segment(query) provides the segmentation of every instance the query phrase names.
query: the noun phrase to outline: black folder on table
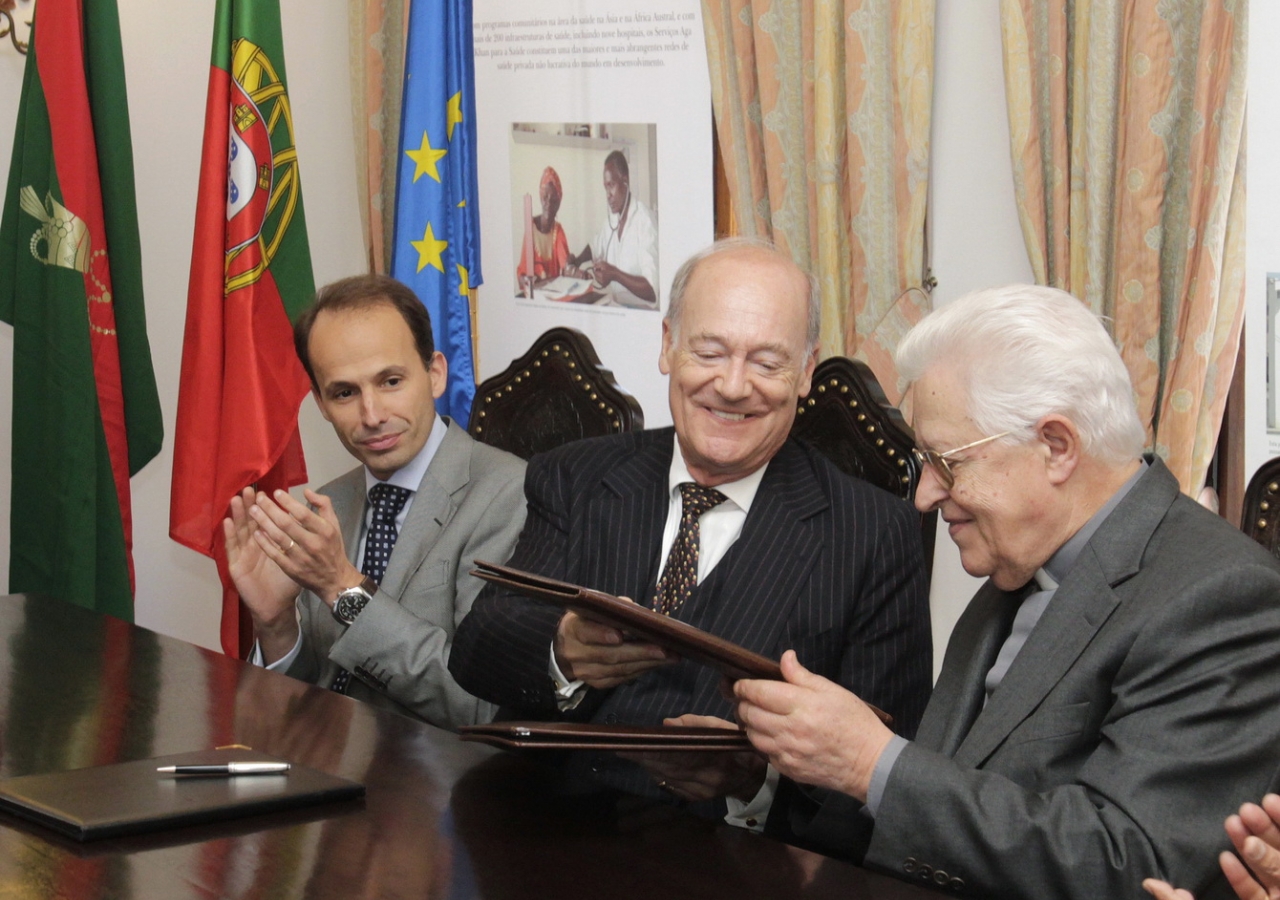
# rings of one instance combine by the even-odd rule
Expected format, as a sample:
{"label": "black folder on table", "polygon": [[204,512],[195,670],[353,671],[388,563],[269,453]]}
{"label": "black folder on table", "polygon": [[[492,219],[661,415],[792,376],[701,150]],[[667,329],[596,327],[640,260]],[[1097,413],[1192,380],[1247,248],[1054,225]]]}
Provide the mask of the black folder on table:
{"label": "black folder on table", "polygon": [[247,749],[237,748],[192,752],[123,763],[0,779],[0,810],[43,824],[74,839],[84,841],[191,825],[363,796],[364,785],[296,764],[287,773],[264,775],[210,776],[178,776],[156,772],[159,766],[221,764],[236,761],[286,761]]}

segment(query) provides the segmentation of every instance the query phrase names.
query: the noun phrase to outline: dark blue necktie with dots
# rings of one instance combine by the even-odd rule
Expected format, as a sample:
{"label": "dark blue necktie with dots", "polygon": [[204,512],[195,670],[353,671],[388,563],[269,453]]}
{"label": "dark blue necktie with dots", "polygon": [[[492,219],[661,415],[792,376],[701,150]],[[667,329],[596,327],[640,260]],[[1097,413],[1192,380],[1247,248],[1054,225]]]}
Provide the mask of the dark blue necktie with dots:
{"label": "dark blue necktie with dots", "polygon": [[691,482],[679,484],[682,502],[682,512],[678,532],[669,552],[662,576],[657,585],[656,610],[665,615],[673,615],[689,597],[696,585],[700,535],[699,516],[728,499],[720,491]]}
{"label": "dark blue necktie with dots", "polygon": [[[369,489],[368,498],[373,512],[366,537],[362,573],[380,583],[384,575],[398,536],[396,519],[411,494],[408,489],[380,482]],[[340,669],[332,685],[332,691],[345,694],[351,674],[345,669]]]}

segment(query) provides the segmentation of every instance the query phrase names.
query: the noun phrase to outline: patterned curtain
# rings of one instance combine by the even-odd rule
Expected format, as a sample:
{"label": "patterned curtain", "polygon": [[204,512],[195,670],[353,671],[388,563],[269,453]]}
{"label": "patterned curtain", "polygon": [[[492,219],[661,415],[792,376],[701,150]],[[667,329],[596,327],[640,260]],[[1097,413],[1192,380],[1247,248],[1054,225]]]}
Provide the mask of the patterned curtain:
{"label": "patterned curtain", "polygon": [[398,143],[408,0],[349,0],[350,67],[353,120],[361,218],[370,271],[383,274],[389,272],[391,251],[389,243],[393,230]]}
{"label": "patterned curtain", "polygon": [[1098,313],[1108,316],[1133,382],[1151,446],[1167,462],[1188,495],[1200,492],[1213,453],[1237,354],[1243,317],[1244,213],[1244,114],[1246,83],[1247,5],[1243,0],[1074,0],[1002,0],[1002,28],[1015,186],[1024,237],[1037,281],[1072,291]]}
{"label": "patterned curtain", "polygon": [[902,335],[930,309],[921,287],[925,274],[925,228],[933,70],[934,0],[702,0],[716,124],[732,206],[740,233],[771,238],[818,278],[823,302],[822,355],[850,355],[868,362],[892,400],[897,400],[897,374],[891,356]]}

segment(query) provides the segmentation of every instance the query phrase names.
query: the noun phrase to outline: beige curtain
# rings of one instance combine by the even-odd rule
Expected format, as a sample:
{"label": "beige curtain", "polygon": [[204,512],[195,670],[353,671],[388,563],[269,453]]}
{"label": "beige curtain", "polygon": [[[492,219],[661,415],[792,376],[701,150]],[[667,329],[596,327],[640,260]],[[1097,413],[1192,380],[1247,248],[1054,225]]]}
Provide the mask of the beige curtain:
{"label": "beige curtain", "polygon": [[1243,0],[1074,0],[1002,0],[1002,28],[1015,186],[1024,237],[1036,280],[1068,290],[1109,319],[1133,381],[1151,446],[1169,465],[1186,492],[1194,496],[1202,486],[1215,445],[1238,348],[1243,315],[1244,143],[1247,7]]}
{"label": "beige curtain", "polygon": [[386,274],[390,269],[391,241],[394,228],[395,187],[406,31],[409,0],[349,0],[349,17],[351,88],[360,210],[370,272]]}
{"label": "beige curtain", "polygon": [[897,375],[891,355],[902,335],[929,310],[928,296],[922,291],[933,69],[934,0],[702,0],[714,111],[730,196],[741,234],[770,237],[819,279],[823,305],[822,355],[855,355],[870,364],[891,399],[897,400]]}

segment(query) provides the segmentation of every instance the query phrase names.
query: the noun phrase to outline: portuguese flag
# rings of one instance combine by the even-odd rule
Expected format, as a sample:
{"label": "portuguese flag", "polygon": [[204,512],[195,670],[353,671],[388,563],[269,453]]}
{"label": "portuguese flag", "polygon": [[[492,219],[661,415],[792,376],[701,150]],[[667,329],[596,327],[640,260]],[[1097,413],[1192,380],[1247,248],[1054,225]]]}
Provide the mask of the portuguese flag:
{"label": "portuguese flag", "polygon": [[116,0],[40,0],[29,48],[0,234],[0,317],[14,328],[10,592],[36,591],[131,620],[134,582],[129,478],[160,451],[163,427],[146,333],[131,144]]}
{"label": "portuguese flag", "polygon": [[308,306],[314,292],[290,102],[287,94],[278,0],[217,0],[176,426],[169,534],[176,541],[217,560],[224,587],[221,640],[225,653],[242,657],[251,642],[251,630],[226,571],[221,526],[232,497],[250,484],[267,491],[303,483],[308,479],[296,419],[310,384],[293,350],[291,322]]}

